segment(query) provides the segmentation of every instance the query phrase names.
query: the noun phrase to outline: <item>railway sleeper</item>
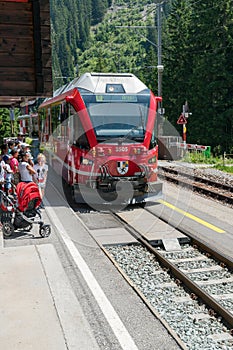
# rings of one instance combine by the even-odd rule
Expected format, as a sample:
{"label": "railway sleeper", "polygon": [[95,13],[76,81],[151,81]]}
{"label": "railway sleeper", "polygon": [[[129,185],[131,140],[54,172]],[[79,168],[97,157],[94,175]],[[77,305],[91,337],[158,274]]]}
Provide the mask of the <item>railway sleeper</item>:
{"label": "railway sleeper", "polygon": [[213,279],[205,281],[197,281],[195,282],[199,285],[207,285],[222,284],[226,283],[226,284],[230,282],[233,282],[233,277],[228,277],[230,278],[217,279]]}

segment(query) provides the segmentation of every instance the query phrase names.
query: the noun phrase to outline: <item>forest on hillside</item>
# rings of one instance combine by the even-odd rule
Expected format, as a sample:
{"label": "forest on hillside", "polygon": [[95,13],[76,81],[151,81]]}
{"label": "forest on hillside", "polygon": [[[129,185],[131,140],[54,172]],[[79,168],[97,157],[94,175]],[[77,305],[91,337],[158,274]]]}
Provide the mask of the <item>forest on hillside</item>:
{"label": "forest on hillside", "polygon": [[162,3],[161,7],[162,63],[164,67],[162,82],[163,107],[165,108],[165,118],[181,132],[180,126],[176,124],[184,103],[188,101],[189,109],[192,114],[188,119],[187,130],[187,142],[192,143],[210,145],[215,153],[220,153],[224,151],[233,153],[233,5],[233,0],[166,0],[162,1],[138,0],[63,0],[51,0],[51,14],[52,26],[54,86],[57,87],[86,71],[113,72],[132,72],[142,80],[157,94],[158,90],[157,73],[158,56],[157,40],[158,34],[157,18],[158,4]]}
{"label": "forest on hillside", "polygon": [[87,71],[106,72],[131,72],[138,76],[154,93],[158,95],[158,74],[157,70],[158,60],[158,9],[160,9],[161,21],[161,58],[164,69],[162,76],[162,92],[165,121],[169,121],[182,135],[182,127],[176,124],[186,100],[192,115],[188,118],[187,129],[187,142],[211,146],[212,150],[216,155],[225,152],[233,154],[233,5],[233,0],[76,0],[50,0],[51,14],[51,27],[53,78],[54,90],[67,82]]}

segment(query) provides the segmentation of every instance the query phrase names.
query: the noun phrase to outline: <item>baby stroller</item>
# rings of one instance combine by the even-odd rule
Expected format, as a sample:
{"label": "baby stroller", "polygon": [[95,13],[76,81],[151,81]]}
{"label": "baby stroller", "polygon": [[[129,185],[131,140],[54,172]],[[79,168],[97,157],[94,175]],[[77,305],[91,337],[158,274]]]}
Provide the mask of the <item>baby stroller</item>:
{"label": "baby stroller", "polygon": [[14,230],[21,229],[28,232],[32,229],[34,223],[39,225],[39,234],[43,237],[47,237],[51,234],[51,229],[50,225],[45,225],[41,219],[42,219],[39,208],[42,200],[40,194],[37,184],[33,182],[28,183],[20,182],[16,188],[16,197],[11,196],[6,194],[4,191],[0,190],[1,201],[0,208],[1,219],[3,235],[7,237],[11,236],[14,232]]}

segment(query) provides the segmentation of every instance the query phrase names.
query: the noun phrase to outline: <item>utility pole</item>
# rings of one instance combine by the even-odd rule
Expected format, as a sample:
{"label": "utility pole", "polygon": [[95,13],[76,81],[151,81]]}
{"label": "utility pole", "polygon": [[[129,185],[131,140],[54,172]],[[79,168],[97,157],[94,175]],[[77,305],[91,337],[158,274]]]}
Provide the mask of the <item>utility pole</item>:
{"label": "utility pole", "polygon": [[158,36],[157,41],[158,39],[157,46],[158,63],[157,67],[158,73],[158,96],[162,96],[162,75],[164,68],[164,67],[162,64],[162,46],[161,27],[161,21],[162,23],[161,17],[162,7],[162,3],[158,3],[157,6],[157,34]]}
{"label": "utility pole", "polygon": [[[158,62],[157,66],[158,78],[158,96],[162,97],[162,76],[164,68],[162,64],[162,34],[161,30],[162,24],[162,15],[161,17],[163,3],[159,3],[156,5],[157,11],[157,58]],[[162,135],[163,133],[163,118],[161,118],[164,114],[164,110],[162,107],[162,102],[158,102],[157,123],[157,128],[158,136]]]}
{"label": "utility pole", "polygon": [[[158,59],[157,63],[158,79],[158,96],[162,96],[162,75],[164,68],[162,64],[162,37],[161,33],[162,29],[162,16],[163,2],[159,3],[154,3],[156,4],[157,14],[157,45],[153,43],[146,38],[151,44],[157,47],[157,55]],[[151,28],[155,28],[155,26],[116,26],[116,28],[128,28],[132,29]],[[160,111],[160,114],[164,114],[162,113]]]}
{"label": "utility pole", "polygon": [[183,138],[182,147],[182,151],[181,156],[183,157],[185,152],[187,148],[186,142],[187,140],[186,134],[187,132],[187,128],[186,126],[188,117],[193,114],[189,112],[189,109],[187,100],[186,99],[185,103],[182,108],[182,112],[177,121],[177,124],[181,124],[182,126],[183,133],[182,140]]}
{"label": "utility pole", "polygon": [[186,122],[183,123],[183,141],[184,145],[186,145],[186,141],[187,139],[186,134],[187,130],[186,126],[187,120],[185,115],[186,113],[186,102],[184,106],[183,104],[183,110],[182,114],[186,121]]}

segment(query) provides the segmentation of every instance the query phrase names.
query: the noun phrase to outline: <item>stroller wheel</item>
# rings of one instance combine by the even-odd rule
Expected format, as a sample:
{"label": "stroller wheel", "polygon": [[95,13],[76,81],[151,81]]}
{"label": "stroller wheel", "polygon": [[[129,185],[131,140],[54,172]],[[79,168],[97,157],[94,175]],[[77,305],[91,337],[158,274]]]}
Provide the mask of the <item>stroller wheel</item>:
{"label": "stroller wheel", "polygon": [[2,230],[4,236],[7,237],[11,236],[12,235],[14,231],[14,227],[12,223],[8,222],[4,222],[6,223],[3,223]]}
{"label": "stroller wheel", "polygon": [[51,228],[50,225],[42,225],[39,230],[39,235],[40,233],[41,237],[47,237],[49,236],[51,232]]}

